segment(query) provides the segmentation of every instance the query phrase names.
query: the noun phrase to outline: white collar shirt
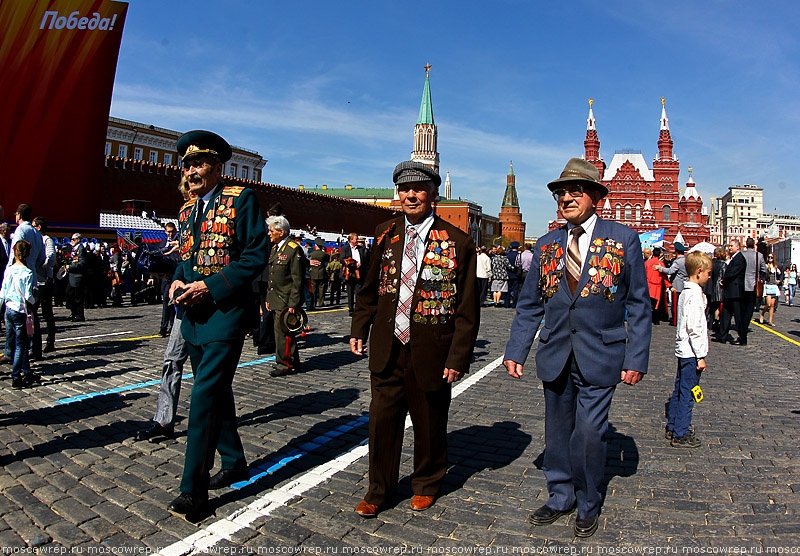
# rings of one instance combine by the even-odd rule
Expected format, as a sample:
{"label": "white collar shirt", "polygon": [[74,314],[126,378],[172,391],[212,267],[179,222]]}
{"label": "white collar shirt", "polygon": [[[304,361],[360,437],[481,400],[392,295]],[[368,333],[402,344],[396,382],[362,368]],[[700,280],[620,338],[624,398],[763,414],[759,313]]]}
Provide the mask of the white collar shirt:
{"label": "white collar shirt", "polygon": [[677,318],[676,345],[675,353],[678,358],[705,358],[708,353],[708,341],[707,322],[705,314],[707,300],[699,284],[687,280],[678,301]]}

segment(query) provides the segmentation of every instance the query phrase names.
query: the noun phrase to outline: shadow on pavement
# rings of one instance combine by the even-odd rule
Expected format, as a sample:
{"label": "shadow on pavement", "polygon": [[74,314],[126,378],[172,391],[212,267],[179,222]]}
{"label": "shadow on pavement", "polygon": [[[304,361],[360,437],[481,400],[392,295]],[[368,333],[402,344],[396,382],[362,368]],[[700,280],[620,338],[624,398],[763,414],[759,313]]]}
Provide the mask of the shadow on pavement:
{"label": "shadow on pavement", "polygon": [[[613,424],[609,422],[608,430],[606,434],[607,448],[605,473],[603,481],[599,488],[601,495],[604,501],[610,482],[616,476],[627,477],[635,475],[638,468],[639,458],[638,448],[633,438],[617,432]],[[533,462],[538,469],[543,469],[544,450]]]}
{"label": "shadow on pavement", "polygon": [[[67,424],[106,414],[130,406],[134,400],[149,395],[145,393],[112,395],[84,400],[68,404],[44,408],[10,412],[0,416],[0,426],[5,427],[16,424],[46,426]],[[11,454],[0,455],[0,468],[16,461],[21,461],[29,457],[43,457],[69,449],[77,449],[84,450],[122,441],[130,437],[138,430],[141,423],[135,424],[123,421],[114,421],[108,424],[96,427],[77,427],[78,432],[72,431],[16,452],[8,445]]]}
{"label": "shadow on pavement", "polygon": [[273,420],[310,414],[321,414],[330,408],[345,407],[358,398],[360,390],[353,388],[345,388],[331,391],[322,391],[292,396],[271,406],[248,413],[239,417],[239,427],[268,423]]}
{"label": "shadow on pavement", "polygon": [[[508,421],[494,422],[491,426],[475,425],[450,432],[447,439],[449,462],[450,467],[444,479],[440,494],[442,496],[461,489],[469,478],[480,471],[489,469],[496,470],[508,465],[521,456],[532,440],[531,435],[521,431],[519,423]],[[410,477],[405,477],[399,484],[411,494]]]}
{"label": "shadow on pavement", "polygon": [[345,415],[317,423],[306,433],[291,440],[283,447],[273,453],[252,462],[249,467],[251,476],[266,471],[267,475],[240,489],[226,491],[211,502],[214,509],[233,501],[252,496],[260,495],[284,481],[301,474],[348,451],[366,439],[368,433],[366,413]]}

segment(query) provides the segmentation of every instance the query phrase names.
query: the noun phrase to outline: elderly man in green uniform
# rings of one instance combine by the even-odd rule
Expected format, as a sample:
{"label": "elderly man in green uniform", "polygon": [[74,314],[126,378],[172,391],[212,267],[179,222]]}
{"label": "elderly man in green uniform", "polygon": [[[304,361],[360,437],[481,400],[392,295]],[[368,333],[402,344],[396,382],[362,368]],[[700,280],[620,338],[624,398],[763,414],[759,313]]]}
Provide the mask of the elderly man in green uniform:
{"label": "elderly man in green uniform", "polygon": [[267,220],[269,238],[273,246],[269,259],[269,286],[267,294],[266,309],[274,312],[274,326],[276,346],[276,360],[275,367],[269,374],[274,377],[284,376],[298,371],[300,366],[299,356],[295,337],[286,334],[281,325],[281,312],[288,307],[288,312],[297,313],[304,301],[304,262],[305,256],[299,244],[289,238],[290,224],[284,216],[270,216]]}
{"label": "elderly man in green uniform", "polygon": [[[179,496],[169,506],[169,510],[186,516],[189,521],[196,521],[206,510],[209,489],[218,489],[249,478],[242,444],[238,434],[232,388],[234,373],[240,358],[247,326],[250,321],[245,314],[250,308],[249,289],[254,278],[263,268],[266,239],[261,212],[254,191],[241,187],[227,187],[221,180],[223,163],[231,158],[231,147],[222,137],[208,131],[192,131],[179,138],[177,145],[190,193],[196,198],[194,208],[181,212],[180,247],[181,262],[177,267],[170,290],[170,298],[185,308],[181,329],[187,345],[194,375],[189,416],[186,454]],[[221,454],[221,470],[209,479],[216,450]]]}

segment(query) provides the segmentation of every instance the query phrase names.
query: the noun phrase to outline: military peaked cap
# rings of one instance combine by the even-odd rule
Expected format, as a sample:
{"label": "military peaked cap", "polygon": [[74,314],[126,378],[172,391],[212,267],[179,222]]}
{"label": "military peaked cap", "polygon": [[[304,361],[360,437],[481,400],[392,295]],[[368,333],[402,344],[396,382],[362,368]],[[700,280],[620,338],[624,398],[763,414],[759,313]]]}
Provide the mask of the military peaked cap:
{"label": "military peaked cap", "polygon": [[203,155],[210,155],[215,157],[222,163],[227,162],[232,156],[232,150],[230,145],[220,136],[210,131],[198,130],[194,130],[184,134],[178,139],[177,146],[178,153],[185,159],[192,157]]}

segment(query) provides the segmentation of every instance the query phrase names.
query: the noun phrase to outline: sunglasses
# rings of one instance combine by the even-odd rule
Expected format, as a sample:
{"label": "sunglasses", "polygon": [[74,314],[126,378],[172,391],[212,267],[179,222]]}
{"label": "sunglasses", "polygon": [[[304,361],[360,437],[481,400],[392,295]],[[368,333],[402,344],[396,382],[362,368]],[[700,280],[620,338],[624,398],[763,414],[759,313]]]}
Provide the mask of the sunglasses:
{"label": "sunglasses", "polygon": [[557,202],[564,197],[568,192],[572,198],[578,198],[582,197],[584,193],[584,189],[582,185],[578,184],[574,184],[567,188],[561,188],[553,190],[553,197]]}

